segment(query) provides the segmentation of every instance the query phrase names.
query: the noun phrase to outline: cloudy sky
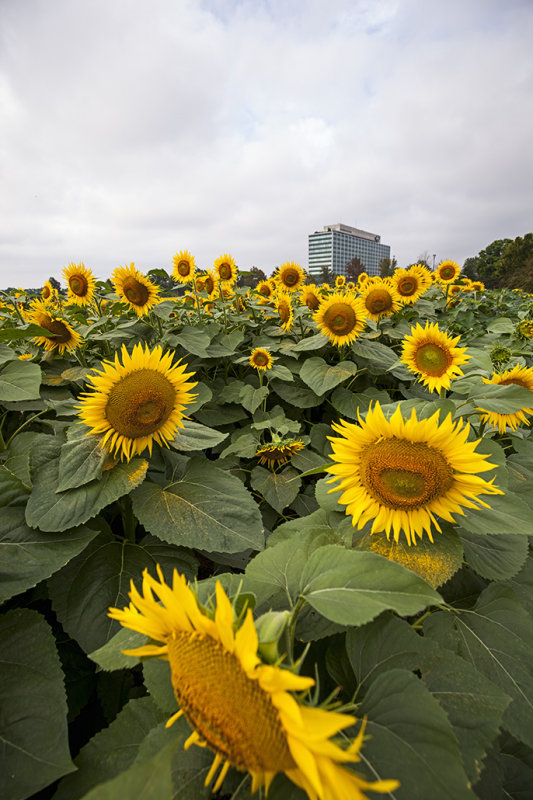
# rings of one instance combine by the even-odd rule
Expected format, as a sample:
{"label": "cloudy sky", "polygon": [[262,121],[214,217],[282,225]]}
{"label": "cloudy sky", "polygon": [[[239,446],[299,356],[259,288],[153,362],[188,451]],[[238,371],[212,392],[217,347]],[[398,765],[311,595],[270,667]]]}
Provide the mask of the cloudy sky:
{"label": "cloudy sky", "polygon": [[83,262],[104,279],[118,266],[134,262],[138,269],[170,268],[175,251],[189,249],[204,268],[223,252],[232,254],[241,268],[257,265],[269,273],[282,261],[293,260],[307,266],[307,235],[329,223],[343,222],[381,235],[403,266],[427,252],[462,262],[497,238],[519,236],[533,229],[533,0],[310,0],[49,0],[0,0],[0,285],[39,286],[71,261]]}

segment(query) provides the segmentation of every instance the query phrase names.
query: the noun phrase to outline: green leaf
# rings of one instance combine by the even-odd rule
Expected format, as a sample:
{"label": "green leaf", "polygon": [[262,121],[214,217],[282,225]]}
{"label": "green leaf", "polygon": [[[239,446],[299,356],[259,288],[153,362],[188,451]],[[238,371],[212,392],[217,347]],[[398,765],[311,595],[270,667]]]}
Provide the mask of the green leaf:
{"label": "green leaf", "polygon": [[496,385],[488,384],[481,384],[473,387],[470,392],[469,396],[469,400],[477,406],[480,410],[493,412],[501,414],[508,414],[515,413],[523,408],[531,407],[531,390],[516,384],[500,384]]}
{"label": "green leaf", "polygon": [[164,714],[169,716],[173,714],[177,711],[178,705],[172,685],[171,676],[171,672],[169,662],[156,658],[147,658],[142,665],[144,678],[144,682],[149,693],[158,707]]}
{"label": "green leaf", "polygon": [[213,394],[210,388],[204,382],[198,382],[192,391],[194,398],[193,402],[187,405],[185,411],[188,416],[192,415],[206,403],[212,399]]}
{"label": "green leaf", "polygon": [[251,495],[238,478],[218,468],[208,461],[192,458],[182,478],[163,488],[148,481],[132,493],[132,498],[134,513],[147,530],[165,541],[175,544],[198,548],[208,552],[237,553],[249,548],[260,550],[264,543],[262,524],[259,510]]}
{"label": "green leaf", "polygon": [[334,511],[345,514],[346,507],[337,502],[341,495],[339,491],[332,491],[335,487],[335,480],[332,484],[327,482],[331,480],[331,475],[318,480],[315,486],[315,496],[319,506],[327,511]]}
{"label": "green leaf", "polygon": [[50,440],[46,434],[42,434],[31,432],[22,432],[17,435],[10,444],[7,457],[5,464],[8,469],[18,477],[27,488],[31,488],[32,485],[30,473],[30,455],[33,448],[40,441],[46,442]]}
{"label": "green leaf", "polygon": [[525,611],[510,588],[501,584],[491,584],[481,594],[473,610],[464,610],[453,615],[448,612],[439,612],[431,615],[424,625],[424,633],[469,662],[513,700],[503,715],[503,724],[511,733],[529,746],[533,745],[533,652],[533,622],[530,615]]}
{"label": "green leaf", "polygon": [[2,577],[0,584],[0,603],[19,593],[37,585],[40,581],[49,577],[81,552],[98,533],[86,527],[77,528],[62,534],[45,534],[31,529],[26,525],[23,508],[5,508],[0,517],[0,573]]}
{"label": "green leaf", "polygon": [[298,471],[289,466],[279,472],[273,472],[260,466],[256,466],[251,473],[251,484],[252,488],[259,492],[263,497],[274,509],[280,513],[294,500],[298,493],[301,486],[301,481]]}
{"label": "green leaf", "polygon": [[0,344],[0,364],[5,364],[6,362],[14,360],[18,358],[17,353],[11,348],[7,345],[3,344]]}
{"label": "green leaf", "polygon": [[291,354],[295,352],[305,352],[322,348],[328,344],[328,338],[321,333],[318,333],[302,339],[295,343],[291,342],[284,342],[282,345],[282,351]]}
{"label": "green leaf", "polygon": [[174,557],[172,561],[166,556],[167,564],[161,562],[159,547],[163,547],[168,553],[168,547],[150,537],[146,543],[134,544],[126,540],[118,541],[105,534],[101,534],[76,558],[71,561],[48,581],[49,594],[54,610],[66,631],[77,640],[84,651],[90,653],[103,645],[119,630],[120,624],[106,616],[109,606],[122,607],[129,604],[129,593],[131,580],[139,588],[141,584],[143,570],[147,569],[152,575],[156,575],[156,564],[160,563],[169,580],[173,566],[191,579],[195,573],[195,563],[188,554],[174,547]]}
{"label": "green leaf", "polygon": [[372,403],[378,402],[382,405],[390,403],[390,396],[384,391],[369,387],[363,392],[355,393],[343,387],[339,386],[333,393],[331,397],[331,402],[337,412],[343,417],[353,420],[358,420],[358,412],[362,414],[367,411]]}
{"label": "green leaf", "polygon": [[275,378],[270,384],[272,388],[282,400],[297,408],[309,408],[317,406],[323,402],[323,398],[316,395],[314,391],[298,383],[291,384],[287,384]]}
{"label": "green leaf", "polygon": [[0,507],[25,505],[27,499],[29,490],[16,475],[9,470],[5,465],[0,465]]}
{"label": "green leaf", "polygon": [[475,800],[475,795],[470,788],[454,733],[445,712],[423,683],[411,673],[401,669],[392,669],[378,676],[369,689],[358,711],[359,716],[368,716],[366,732],[368,736],[361,751],[364,761],[370,768],[369,777],[382,779],[397,778],[401,786],[392,793],[392,798],[402,800]]}
{"label": "green leaf", "polygon": [[31,323],[23,327],[13,328],[3,328],[0,332],[0,342],[9,341],[20,340],[28,338],[33,338],[39,336],[50,336],[50,331],[39,326],[33,323]]}
{"label": "green leaf", "polygon": [[140,662],[140,658],[126,655],[121,651],[133,649],[143,646],[147,643],[148,637],[141,633],[125,628],[121,628],[115,635],[111,637],[107,643],[88,654],[89,658],[100,666],[104,671],[112,671],[127,668],[131,668]]}
{"label": "green leaf", "polygon": [[179,345],[188,352],[203,358],[207,357],[207,348],[210,344],[211,338],[207,332],[196,327],[190,326],[184,326],[180,333],[169,338],[173,346]]}
{"label": "green leaf", "polygon": [[533,535],[533,519],[530,508],[517,496],[507,491],[504,495],[484,496],[480,498],[489,504],[491,508],[465,509],[465,515],[460,517],[460,523],[459,534],[464,529],[475,534],[488,534]]}
{"label": "green leaf", "polygon": [[267,539],[267,547],[271,547],[278,543],[292,537],[301,532],[307,532],[316,535],[323,534],[329,537],[327,543],[343,543],[346,528],[352,529],[351,521],[343,514],[327,511],[323,509],[317,509],[308,515],[282,523],[276,529]]}
{"label": "green leaf", "polygon": [[69,439],[62,447],[60,453],[57,493],[82,486],[99,477],[108,455],[108,449],[102,446],[102,436],[90,435],[88,427],[82,425],[77,425],[77,430],[70,429],[67,435]]}
{"label": "green leaf", "polygon": [[305,359],[300,372],[300,379],[318,395],[321,395],[342,383],[352,377],[357,373],[357,365],[351,361],[343,361],[334,365],[329,365],[322,357],[313,357]]}
{"label": "green leaf", "polygon": [[397,363],[398,359],[398,355],[389,347],[379,342],[360,338],[352,344],[352,350],[355,355],[370,361],[379,366],[383,372]]}
{"label": "green leaf", "polygon": [[18,360],[9,362],[0,371],[0,402],[7,401],[22,401],[40,399],[41,371],[39,364]]}
{"label": "green leaf", "polygon": [[165,718],[150,696],[130,700],[109,727],[98,732],[82,749],[74,761],[78,771],[62,779],[53,800],[76,800],[97,785],[123,772],[133,764],[139,748],[141,744],[151,730]]}
{"label": "green leaf", "polygon": [[300,591],[305,600],[324,616],[340,624],[357,626],[369,621],[386,609],[392,609],[401,615],[413,615],[430,605],[442,602],[441,597],[426,582],[410,571],[373,553],[345,549],[334,545],[328,545],[315,551],[304,566],[301,577]]}
{"label": "green leaf", "polygon": [[524,536],[520,537],[512,534],[505,534],[494,536],[479,536],[460,529],[461,539],[463,543],[465,562],[481,576],[490,580],[504,580],[517,574],[524,565],[528,554],[528,539]]}
{"label": "green leaf", "polygon": [[228,437],[229,433],[224,433],[189,420],[184,419],[183,422],[183,428],[179,428],[174,438],[170,443],[171,447],[180,451],[190,451],[205,450],[215,446],[223,441]]}
{"label": "green leaf", "polygon": [[75,769],[69,754],[67,723],[67,706],[62,672],[51,629],[39,613],[25,609],[16,609],[0,617],[0,638],[2,645],[0,660],[0,738],[2,742],[2,769],[0,773],[0,795],[7,800],[22,800],[44,788],[59,778]]}
{"label": "green leaf", "polygon": [[256,388],[249,384],[245,384],[242,388],[239,395],[239,400],[244,407],[253,414],[256,411],[269,394],[269,390],[268,386],[264,386]]}
{"label": "green leaf", "polygon": [[58,493],[56,491],[59,479],[61,442],[49,435],[50,442],[40,441],[38,448],[32,454],[33,489],[26,508],[26,522],[31,527],[37,527],[44,531],[64,531],[87,521],[108,505],[129,492],[144,480],[148,465],[146,459],[134,458],[128,463],[119,463],[111,469],[104,472],[100,479],[91,481],[85,485]]}
{"label": "green leaf", "polygon": [[453,727],[468,777],[472,784],[477,783],[483,768],[482,761],[491,745],[498,736],[503,714],[510,701],[509,697],[465,660],[439,647],[433,641],[424,639],[422,651],[421,670],[423,678],[427,686],[444,709]]}
{"label": "green leaf", "polygon": [[495,320],[487,325],[487,331],[491,333],[504,334],[514,334],[515,324],[511,319],[504,317]]}

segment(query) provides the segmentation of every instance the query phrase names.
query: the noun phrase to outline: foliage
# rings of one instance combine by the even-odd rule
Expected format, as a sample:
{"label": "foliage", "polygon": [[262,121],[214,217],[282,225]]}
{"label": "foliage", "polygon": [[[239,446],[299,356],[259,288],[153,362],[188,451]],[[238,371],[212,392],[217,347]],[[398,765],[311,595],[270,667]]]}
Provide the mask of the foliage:
{"label": "foliage", "polygon": [[[253,609],[256,618],[272,610],[290,621],[280,639],[265,644],[264,656],[315,678],[316,686],[305,702],[338,704],[339,709],[368,721],[358,772],[367,779],[399,778],[394,800],[509,797],[528,796],[533,758],[533,560],[530,550],[532,522],[533,436],[528,424],[503,433],[481,422],[480,408],[507,415],[533,406],[525,386],[488,385],[496,352],[510,359],[497,370],[533,366],[533,338],[518,332],[520,324],[533,319],[531,295],[508,288],[470,291],[466,283],[452,299],[446,286],[434,284],[416,302],[366,327],[353,343],[336,347],[318,330],[311,311],[292,293],[293,325],[285,330],[275,306],[245,282],[214,294],[176,286],[165,270],[151,270],[148,277],[159,283],[165,299],[140,318],[101,281],[95,303],[82,307],[53,300],[83,340],[82,346],[62,354],[41,351],[33,340],[47,331],[26,320],[32,296],[3,292],[0,316],[0,546],[3,579],[0,590],[2,776],[0,794],[6,800],[31,798],[135,800],[209,797],[204,781],[211,761],[206,750],[182,747],[191,732],[185,719],[166,730],[163,723],[177,710],[166,663],[124,655],[121,651],[145,644],[146,636],[121,628],[107,617],[108,606],[127,606],[130,581],[140,588],[143,568],[154,574],[158,563],[169,583],[174,569],[196,583],[206,608],[218,578],[235,602]],[[379,402],[387,418],[398,408],[423,420],[436,413],[470,423],[469,438],[493,465],[481,476],[502,489],[503,495],[484,496],[490,508],[468,508],[413,547],[371,532],[372,520],[356,530],[324,473],[331,462],[332,422],[355,422]],[[194,398],[172,440],[123,462],[114,460],[99,436],[80,424],[78,412],[92,370],[138,343],[172,352],[195,376]],[[470,358],[448,392],[430,393],[401,362],[403,341],[413,325],[428,321],[460,339]],[[473,260],[481,278],[495,279],[498,263],[519,264],[533,236],[493,242]],[[250,799],[249,777],[230,769],[219,798]],[[269,790],[271,800],[302,800],[304,794],[280,775]],[[274,360],[271,369],[253,369],[249,360],[253,348],[266,348]],[[284,444],[284,460],[260,463],[259,450]],[[344,732],[352,740],[359,727]]]}

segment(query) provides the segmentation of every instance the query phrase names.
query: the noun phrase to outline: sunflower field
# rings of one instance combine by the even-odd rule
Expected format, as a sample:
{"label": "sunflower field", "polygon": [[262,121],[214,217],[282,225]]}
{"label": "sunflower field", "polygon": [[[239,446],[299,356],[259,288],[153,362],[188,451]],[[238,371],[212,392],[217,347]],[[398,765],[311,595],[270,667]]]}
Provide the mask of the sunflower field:
{"label": "sunflower field", "polygon": [[433,273],[418,264],[382,278],[361,274],[356,283],[311,284],[299,264],[287,262],[254,288],[241,287],[236,261],[226,253],[201,271],[189,251],[180,251],[169,268],[141,273],[133,264],[115,269],[107,281],[98,281],[86,265],[71,263],[60,273],[61,292],[47,281],[39,294],[21,289],[0,292],[0,787],[1,800],[248,800],[350,800],[384,797],[400,800],[493,800],[530,797],[533,784],[533,487],[533,296],[518,290],[488,290],[464,277],[454,261],[443,261]]}

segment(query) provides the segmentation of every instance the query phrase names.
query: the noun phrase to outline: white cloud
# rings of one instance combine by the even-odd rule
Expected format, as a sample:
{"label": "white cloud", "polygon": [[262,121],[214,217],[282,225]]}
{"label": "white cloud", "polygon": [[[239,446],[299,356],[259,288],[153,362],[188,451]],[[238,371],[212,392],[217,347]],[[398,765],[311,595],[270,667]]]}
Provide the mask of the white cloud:
{"label": "white cloud", "polygon": [[134,261],[140,269],[170,265],[173,252],[189,248],[204,266],[222,252],[231,252],[243,267],[256,264],[268,271],[285,259],[307,262],[307,234],[327,223],[341,221],[380,233],[402,263],[409,263],[425,250],[462,261],[496,238],[520,235],[531,229],[533,112],[531,107],[533,12],[528,1],[458,0],[436,5],[418,0],[329,0],[251,2],[163,0],[149,6],[139,0],[30,2],[4,0],[0,14],[0,183],[0,286],[14,282],[35,287],[71,260],[84,262],[104,278],[118,265]]}

